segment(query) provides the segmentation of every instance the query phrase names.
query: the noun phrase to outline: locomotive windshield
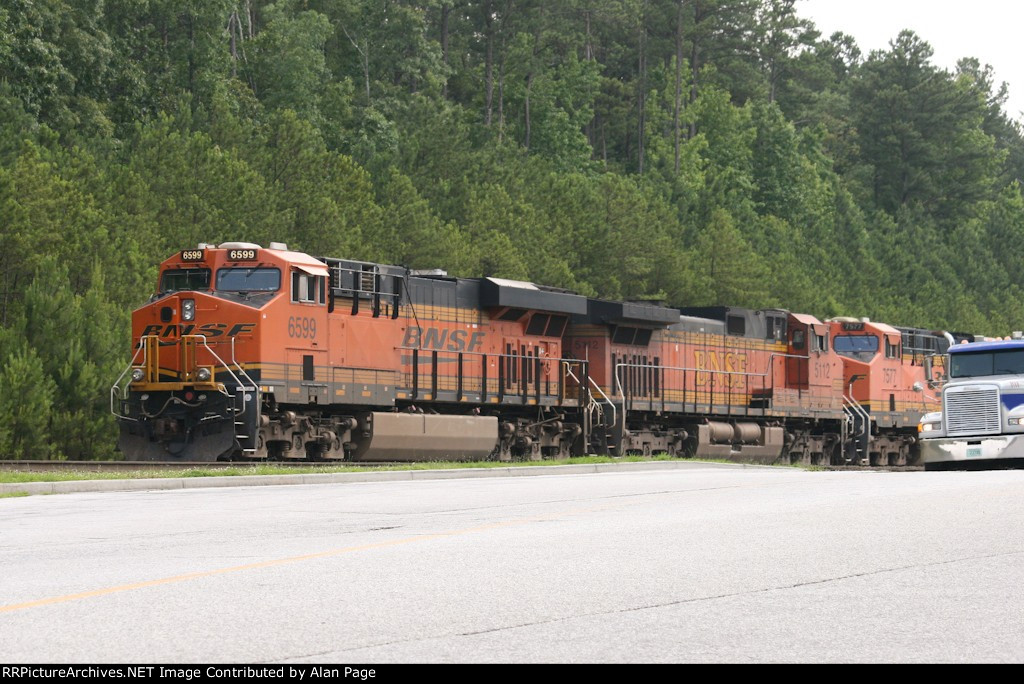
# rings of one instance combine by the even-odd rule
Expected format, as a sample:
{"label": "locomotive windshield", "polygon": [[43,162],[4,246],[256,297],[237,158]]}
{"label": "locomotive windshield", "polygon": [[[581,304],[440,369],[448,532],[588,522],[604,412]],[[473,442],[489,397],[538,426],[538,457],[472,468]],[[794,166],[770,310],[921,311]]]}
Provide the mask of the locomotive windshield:
{"label": "locomotive windshield", "polygon": [[179,269],[170,269],[164,272],[161,278],[160,289],[162,293],[181,291],[201,291],[210,289],[211,271],[207,268],[181,268]]}
{"label": "locomotive windshield", "polygon": [[950,378],[956,378],[1018,374],[1024,374],[1024,350],[1020,349],[1010,350],[951,354],[951,361]]}
{"label": "locomotive windshield", "polygon": [[236,267],[218,269],[216,286],[218,291],[243,292],[274,292],[280,289],[281,275],[279,268],[269,268]]}
{"label": "locomotive windshield", "polygon": [[833,341],[833,349],[838,354],[864,362],[868,362],[878,353],[879,347],[879,341],[877,337],[868,335],[841,335],[835,337]]}

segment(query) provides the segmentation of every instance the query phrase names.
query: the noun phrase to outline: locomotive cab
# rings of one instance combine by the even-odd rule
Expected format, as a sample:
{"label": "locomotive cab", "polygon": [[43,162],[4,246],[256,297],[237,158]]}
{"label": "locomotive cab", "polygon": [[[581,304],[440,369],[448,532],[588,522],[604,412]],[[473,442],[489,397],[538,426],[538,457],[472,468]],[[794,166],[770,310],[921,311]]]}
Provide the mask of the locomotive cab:
{"label": "locomotive cab", "polygon": [[176,254],[161,265],[156,294],[132,315],[133,360],[112,389],[111,403],[121,428],[120,447],[123,453],[147,460],[210,461],[235,453],[256,453],[261,410],[260,367],[254,362],[260,358],[261,345],[278,343],[265,335],[261,325],[268,309],[285,294],[291,274],[309,271],[323,279],[327,268],[308,257],[279,249],[264,249],[249,243],[226,243],[219,246],[205,245]]}
{"label": "locomotive cab", "polygon": [[829,326],[813,316],[793,313],[789,315],[788,344],[785,366],[786,370],[785,387],[792,405],[804,404],[814,411],[835,411],[842,408],[839,400],[843,366],[841,358],[832,350]]}
{"label": "locomotive cab", "polygon": [[905,465],[911,458],[912,448],[916,442],[916,430],[919,417],[935,408],[935,400],[926,394],[925,368],[916,350],[904,348],[905,334],[893,327],[866,319],[838,318],[830,321],[835,352],[843,359],[843,400],[848,419],[846,425],[852,438],[847,441],[846,460],[875,465]]}
{"label": "locomotive cab", "polygon": [[897,330],[887,325],[849,318],[841,318],[831,321],[833,336],[833,349],[844,360],[843,384],[847,397],[861,404],[867,411],[896,411],[898,399],[896,392],[900,391],[898,383],[902,360],[902,336]]}

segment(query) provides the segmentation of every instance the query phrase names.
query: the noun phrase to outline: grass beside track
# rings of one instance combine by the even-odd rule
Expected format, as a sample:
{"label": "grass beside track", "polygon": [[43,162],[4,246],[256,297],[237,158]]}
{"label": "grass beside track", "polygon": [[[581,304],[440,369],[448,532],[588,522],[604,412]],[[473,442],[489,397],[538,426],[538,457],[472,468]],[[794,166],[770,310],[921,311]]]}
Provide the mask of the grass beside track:
{"label": "grass beside track", "polygon": [[[691,461],[691,459],[677,459],[667,456],[641,457],[628,456],[620,458],[591,456],[562,460],[507,462],[430,462],[399,464],[383,466],[336,465],[311,465],[307,467],[283,467],[270,464],[241,465],[225,468],[204,468],[198,467],[149,470],[102,472],[75,470],[38,472],[14,471],[0,471],[0,484],[11,484],[35,482],[54,482],[84,480],[105,480],[204,477],[219,477],[265,475],[372,472],[385,471],[525,467],[677,460]],[[698,462],[732,463],[730,461],[702,459]]]}

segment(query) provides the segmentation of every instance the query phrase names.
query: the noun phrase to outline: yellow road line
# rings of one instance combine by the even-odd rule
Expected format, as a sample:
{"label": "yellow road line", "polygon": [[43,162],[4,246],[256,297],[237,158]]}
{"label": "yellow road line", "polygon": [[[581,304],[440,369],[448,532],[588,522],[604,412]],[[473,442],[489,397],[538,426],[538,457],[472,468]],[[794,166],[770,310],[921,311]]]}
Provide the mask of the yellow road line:
{"label": "yellow road line", "polygon": [[403,545],[463,535],[579,514],[619,508],[624,504],[585,509],[577,509],[495,523],[447,532],[437,533],[329,550],[317,553],[289,557],[217,569],[183,574],[169,577],[47,598],[15,604],[0,606],[0,613],[5,613],[85,599],[216,576],[231,573],[272,567],[312,560],[328,558],[345,554]]}

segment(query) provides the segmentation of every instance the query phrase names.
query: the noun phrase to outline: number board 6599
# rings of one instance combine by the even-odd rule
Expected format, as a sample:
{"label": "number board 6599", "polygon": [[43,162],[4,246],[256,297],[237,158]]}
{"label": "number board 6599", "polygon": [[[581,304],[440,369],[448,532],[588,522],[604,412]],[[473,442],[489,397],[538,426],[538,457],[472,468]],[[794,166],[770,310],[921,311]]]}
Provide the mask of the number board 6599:
{"label": "number board 6599", "polygon": [[315,318],[293,316],[288,318],[288,324],[287,328],[289,337],[303,339],[316,339],[317,329],[317,322]]}
{"label": "number board 6599", "polygon": [[227,255],[229,261],[253,261],[257,259],[258,251],[254,249],[230,249]]}

